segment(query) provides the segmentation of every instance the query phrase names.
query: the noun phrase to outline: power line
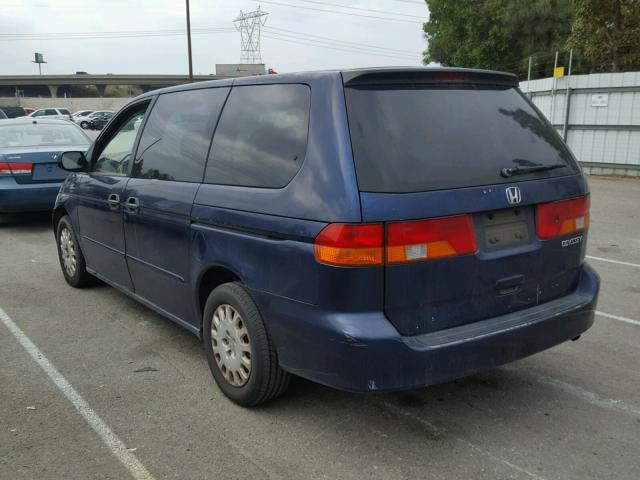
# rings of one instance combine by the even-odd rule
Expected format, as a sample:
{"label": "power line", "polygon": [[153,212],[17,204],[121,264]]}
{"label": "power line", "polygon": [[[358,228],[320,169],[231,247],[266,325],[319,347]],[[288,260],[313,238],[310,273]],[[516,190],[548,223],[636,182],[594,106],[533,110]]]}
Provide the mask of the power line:
{"label": "power line", "polygon": [[379,50],[386,51],[390,53],[397,53],[404,54],[402,53],[413,55],[414,52],[407,50],[397,49],[367,44],[321,36],[307,33],[300,32],[274,27],[263,27],[265,30],[272,31],[284,32],[298,36],[309,37],[314,37],[312,38],[338,43]]}
{"label": "power line", "polygon": [[374,9],[355,7],[348,6],[329,2],[314,0],[299,0],[297,1],[308,3],[321,5],[326,6],[332,6],[352,10],[368,12],[390,15],[423,19],[423,16],[408,14],[399,13],[388,11]]}
{"label": "power line", "polygon": [[[273,33],[264,33],[265,38],[268,38],[285,42],[295,44],[328,49],[352,53],[360,53],[375,56],[407,60],[410,57],[406,56],[401,57],[399,56],[385,53],[361,50],[350,47],[344,47],[329,45],[318,43],[312,40],[295,40],[288,38],[284,38],[273,36]],[[419,60],[418,56],[412,58]]]}
{"label": "power line", "polygon": [[[30,40],[41,41],[66,40],[116,39],[127,38],[153,37],[176,36],[186,35],[186,30],[151,30],[149,31],[133,31],[99,32],[56,33],[26,34],[0,34],[0,41],[26,41]],[[196,29],[192,29],[192,34],[217,34],[234,32],[235,28],[200,28]]]}
{"label": "power line", "polygon": [[414,59],[420,57],[420,55],[410,52],[396,52],[383,50],[370,46],[360,46],[347,44],[340,41],[332,40],[321,40],[308,37],[304,35],[294,35],[272,31],[268,31],[269,34],[278,38],[282,37],[297,40],[301,40],[307,42],[311,42],[318,46],[326,46],[337,47],[345,49],[349,49],[355,52],[379,53],[398,58],[402,57]]}
{"label": "power line", "polygon": [[377,16],[356,13],[346,12],[342,12],[334,10],[326,9],[321,9],[317,8],[291,4],[272,1],[270,0],[252,0],[252,1],[269,4],[313,11],[317,11],[322,12],[343,15],[359,17],[370,18],[382,20],[416,24],[420,24],[424,23],[411,20],[396,18]]}

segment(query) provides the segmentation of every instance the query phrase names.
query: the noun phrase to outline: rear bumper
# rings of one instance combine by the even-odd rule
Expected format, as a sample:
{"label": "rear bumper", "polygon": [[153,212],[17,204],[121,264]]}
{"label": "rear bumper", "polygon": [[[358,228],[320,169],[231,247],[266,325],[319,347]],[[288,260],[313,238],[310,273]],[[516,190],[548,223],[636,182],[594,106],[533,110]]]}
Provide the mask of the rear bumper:
{"label": "rear bumper", "polygon": [[582,334],[593,324],[599,287],[599,277],[586,263],[582,269],[577,290],[570,295],[521,311],[436,332],[415,336],[401,336],[381,313],[350,313],[324,312],[314,307],[260,292],[252,292],[261,308],[278,351],[280,363],[285,370],[316,382],[347,391],[364,392],[412,389],[449,381],[520,359],[556,345]]}
{"label": "rear bumper", "polygon": [[54,203],[62,182],[30,184],[18,184],[12,177],[5,177],[0,179],[0,213],[9,213],[29,211],[37,211],[52,210]]}

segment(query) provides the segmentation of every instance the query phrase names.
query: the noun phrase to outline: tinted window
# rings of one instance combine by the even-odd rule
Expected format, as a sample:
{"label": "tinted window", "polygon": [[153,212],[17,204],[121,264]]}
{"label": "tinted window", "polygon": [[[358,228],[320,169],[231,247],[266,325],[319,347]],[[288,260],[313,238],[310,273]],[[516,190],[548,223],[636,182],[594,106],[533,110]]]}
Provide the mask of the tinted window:
{"label": "tinted window", "polygon": [[139,146],[133,176],[140,178],[196,182],[202,182],[206,158],[214,127],[228,93],[229,88],[210,88],[212,89],[191,90],[161,95],[156,102],[145,126]]}
{"label": "tinted window", "polygon": [[137,131],[145,115],[145,109],[134,113],[128,118],[108,141],[106,145],[98,155],[92,168],[92,172],[118,176],[126,176],[128,173],[133,146],[137,135]]}
{"label": "tinted window", "polygon": [[310,102],[310,90],[306,85],[289,84],[283,85],[243,86],[233,88],[215,133],[214,139],[205,177],[205,183],[275,188],[283,187],[293,178],[300,168],[306,152]]}
{"label": "tinted window", "polygon": [[61,114],[70,115],[69,110],[65,109],[59,109],[59,111]]}
{"label": "tinted window", "polygon": [[58,115],[58,112],[54,109],[46,109],[45,111],[45,115]]}
{"label": "tinted window", "polygon": [[[572,156],[558,135],[515,89],[489,89],[379,88],[345,88],[351,137],[359,187],[361,191],[384,192],[413,192],[521,181],[569,174],[577,170]],[[567,167],[549,171],[528,174],[505,179],[499,174],[503,167],[544,165],[564,162]]]}

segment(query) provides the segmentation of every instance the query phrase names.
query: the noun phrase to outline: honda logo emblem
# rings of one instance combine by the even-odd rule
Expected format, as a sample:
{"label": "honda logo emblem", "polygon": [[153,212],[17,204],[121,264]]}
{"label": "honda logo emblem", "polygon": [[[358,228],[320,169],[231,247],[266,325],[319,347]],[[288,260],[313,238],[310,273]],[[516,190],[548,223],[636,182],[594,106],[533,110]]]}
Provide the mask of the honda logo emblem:
{"label": "honda logo emblem", "polygon": [[520,203],[522,199],[520,189],[517,187],[509,187],[505,190],[507,201],[510,205],[515,205]]}

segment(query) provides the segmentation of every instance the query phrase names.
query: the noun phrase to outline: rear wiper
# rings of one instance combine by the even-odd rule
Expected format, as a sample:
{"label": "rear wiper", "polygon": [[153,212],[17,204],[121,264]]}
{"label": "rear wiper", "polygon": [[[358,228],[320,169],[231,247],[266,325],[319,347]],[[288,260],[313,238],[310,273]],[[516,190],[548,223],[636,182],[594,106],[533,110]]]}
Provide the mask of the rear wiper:
{"label": "rear wiper", "polygon": [[519,167],[507,168],[502,168],[500,173],[504,178],[508,178],[515,175],[527,174],[528,173],[546,171],[567,167],[568,165],[561,163],[554,164],[540,165]]}

